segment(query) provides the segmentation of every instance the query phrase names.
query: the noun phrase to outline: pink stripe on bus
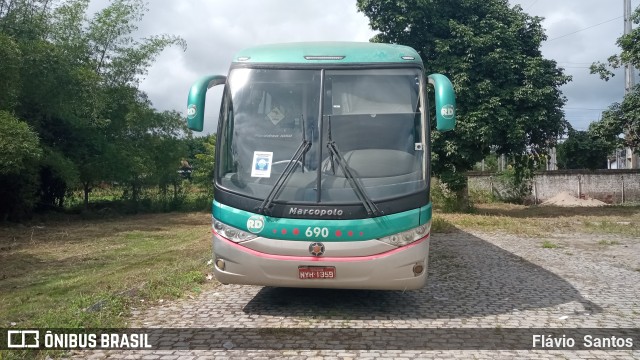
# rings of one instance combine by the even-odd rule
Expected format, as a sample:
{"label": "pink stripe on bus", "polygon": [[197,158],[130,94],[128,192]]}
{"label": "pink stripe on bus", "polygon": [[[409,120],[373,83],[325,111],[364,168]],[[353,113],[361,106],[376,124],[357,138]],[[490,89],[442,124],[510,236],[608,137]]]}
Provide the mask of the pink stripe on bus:
{"label": "pink stripe on bus", "polygon": [[221,239],[226,241],[231,246],[242,252],[248,253],[254,256],[268,259],[286,261],[299,261],[328,262],[353,262],[373,260],[385,257],[409,249],[418,245],[429,238],[430,234],[428,234],[422,238],[406,246],[398,248],[382,253],[373,255],[358,257],[326,257],[304,256],[290,256],[269,254],[260,252],[240,245],[222,236],[214,230],[212,232]]}

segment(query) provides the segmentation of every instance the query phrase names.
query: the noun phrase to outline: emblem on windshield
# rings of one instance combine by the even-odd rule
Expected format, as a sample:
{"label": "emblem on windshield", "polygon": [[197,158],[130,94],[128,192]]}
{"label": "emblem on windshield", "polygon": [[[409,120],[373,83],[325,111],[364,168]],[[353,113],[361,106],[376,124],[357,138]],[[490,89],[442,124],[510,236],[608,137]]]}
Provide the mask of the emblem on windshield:
{"label": "emblem on windshield", "polygon": [[321,242],[318,242],[310,244],[309,248],[309,252],[314,256],[320,256],[324,254],[325,248],[324,244],[320,243]]}

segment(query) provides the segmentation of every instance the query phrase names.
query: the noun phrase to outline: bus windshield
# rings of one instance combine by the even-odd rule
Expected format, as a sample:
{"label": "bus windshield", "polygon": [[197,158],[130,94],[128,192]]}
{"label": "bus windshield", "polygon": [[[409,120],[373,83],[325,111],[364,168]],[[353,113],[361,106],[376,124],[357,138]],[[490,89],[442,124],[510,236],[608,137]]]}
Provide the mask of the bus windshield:
{"label": "bus windshield", "polygon": [[[423,73],[418,69],[349,69],[337,70],[259,69],[238,68],[231,70],[225,91],[220,119],[217,183],[229,191],[259,199],[265,199],[286,167],[293,161],[295,168],[279,190],[275,202],[312,203],[360,203],[356,186],[364,191],[366,196],[373,201],[412,194],[425,188],[423,149],[423,122],[419,97]],[[293,158],[304,141],[311,144],[301,157]],[[355,184],[343,171],[345,165],[359,184]],[[327,148],[330,143],[339,151],[339,157]],[[343,164],[338,164],[336,157],[343,160]]]}

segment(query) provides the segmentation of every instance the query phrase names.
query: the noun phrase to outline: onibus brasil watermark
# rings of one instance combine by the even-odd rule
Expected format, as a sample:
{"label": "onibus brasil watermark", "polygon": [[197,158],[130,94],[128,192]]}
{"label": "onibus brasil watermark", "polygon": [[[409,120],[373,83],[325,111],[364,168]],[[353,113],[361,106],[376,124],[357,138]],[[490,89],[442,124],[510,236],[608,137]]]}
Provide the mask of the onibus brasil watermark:
{"label": "onibus brasil watermark", "polygon": [[94,333],[88,332],[67,332],[47,330],[46,331],[36,330],[7,330],[7,348],[12,349],[150,349],[152,346],[149,341],[149,334],[145,333],[108,333],[98,332]]}

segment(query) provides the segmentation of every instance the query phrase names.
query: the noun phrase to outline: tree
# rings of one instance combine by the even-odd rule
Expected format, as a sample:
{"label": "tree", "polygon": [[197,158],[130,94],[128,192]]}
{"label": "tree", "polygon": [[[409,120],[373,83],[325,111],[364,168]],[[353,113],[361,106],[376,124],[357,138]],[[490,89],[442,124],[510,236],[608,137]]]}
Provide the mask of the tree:
{"label": "tree", "polygon": [[[142,18],[147,9],[143,0],[113,0],[110,5],[95,15],[89,22],[86,37],[89,43],[89,59],[96,71],[105,81],[108,86],[129,85],[137,85],[141,76],[146,74],[148,68],[159,53],[170,45],[177,45],[186,50],[186,43],[181,37],[166,34],[154,36],[138,41],[132,35],[137,29],[137,24]],[[83,2],[87,0],[76,0]]]}
{"label": "tree", "polygon": [[[609,57],[606,63],[598,61],[593,63],[590,68],[592,74],[598,74],[602,79],[606,81],[615,76],[613,70],[621,67],[627,64],[631,64],[636,68],[640,68],[640,28],[637,27],[628,34],[624,34],[617,39],[616,43],[622,50],[620,54],[615,54]],[[636,25],[640,24],[640,7],[637,7],[631,17],[631,21]]]}
{"label": "tree", "polygon": [[557,146],[557,155],[558,167],[565,169],[607,169],[607,158],[611,151],[611,145],[602,139],[593,135],[587,131],[578,131],[570,128],[568,132],[568,138],[562,143]]}
{"label": "tree", "polygon": [[1,32],[17,39],[27,39],[31,40],[38,39],[42,40],[46,38],[49,16],[53,0],[0,0],[0,32]]}
{"label": "tree", "polygon": [[[616,142],[633,149],[636,153],[640,154],[640,86],[636,86],[632,91],[625,95],[622,103],[613,103],[602,115],[602,119],[593,128],[602,136],[603,140],[610,142]],[[600,62],[596,62],[591,65],[591,73],[599,75],[603,80],[607,81],[615,75],[613,70],[621,67],[627,64],[631,64],[636,68],[640,68],[640,28],[637,27],[628,34],[623,35],[617,39],[616,43],[622,50],[620,54],[613,55],[608,58],[606,63]],[[640,24],[640,7],[637,7],[631,17],[632,22],[637,25]],[[624,140],[620,140],[620,134],[624,134]]]}
{"label": "tree", "polygon": [[[83,187],[86,207],[92,188],[98,183],[124,179],[133,174],[144,178],[144,184],[155,181],[154,185],[171,182],[179,163],[169,172],[171,159],[183,157],[187,151],[175,145],[177,135],[185,127],[175,116],[158,113],[137,86],[139,81],[155,58],[165,48],[172,45],[185,46],[184,41],[176,36],[160,35],[138,40],[133,36],[146,10],[144,0],[115,0],[90,18],[86,13],[90,0],[63,0],[55,2],[51,0],[0,0],[0,90],[0,110],[5,110],[22,120],[38,135],[40,148],[43,155],[40,161],[30,162],[29,173],[34,174],[38,188],[32,191],[40,207],[61,206],[68,187]],[[0,187],[4,186],[12,178],[2,178]],[[163,157],[158,151],[167,151],[172,155]],[[157,124],[167,119],[166,124]]]}
{"label": "tree", "polygon": [[[148,139],[145,143],[148,147],[150,155],[150,159],[153,165],[152,174],[152,181],[158,185],[164,204],[164,210],[174,209],[180,200],[179,196],[182,178],[178,171],[182,160],[185,156],[187,152],[187,145],[182,139],[187,130],[185,121],[180,113],[173,111],[166,111],[161,113],[154,112],[151,116],[152,123],[147,128],[150,135]],[[173,186],[173,197],[170,202],[172,206],[168,206],[168,198],[167,193],[169,186]]]}
{"label": "tree", "polygon": [[0,33],[0,84],[4,84],[0,88],[0,110],[4,110],[11,111],[17,103],[19,93],[20,77],[20,69],[21,53],[18,45],[7,35]]}
{"label": "tree", "polygon": [[208,194],[213,194],[213,186],[212,182],[214,178],[215,152],[216,134],[194,139],[197,143],[197,147],[203,149],[195,154],[195,159],[193,162],[193,181],[206,189]]}
{"label": "tree", "polygon": [[632,92],[628,93],[623,99],[622,103],[614,103],[606,110],[602,114],[601,120],[591,123],[589,129],[592,134],[610,145],[611,152],[616,148],[625,147],[629,147],[640,154],[640,85],[634,88]]}
{"label": "tree", "polygon": [[30,167],[32,162],[40,158],[42,154],[42,151],[37,134],[24,122],[16,118],[6,111],[0,111],[0,174],[13,174],[21,172]]}
{"label": "tree", "polygon": [[[77,105],[70,115],[76,119],[74,150],[70,155],[79,167],[80,181],[83,187],[85,207],[88,206],[89,194],[97,182],[116,179],[124,170],[122,164],[129,164],[133,168],[127,169],[138,173],[148,165],[148,161],[141,159],[138,153],[122,153],[132,149],[136,151],[139,144],[121,143],[122,139],[130,139],[131,132],[141,127],[137,121],[127,121],[133,112],[138,111],[141,103],[147,111],[152,111],[151,103],[138,101],[145,96],[137,90],[139,77],[145,74],[155,57],[167,46],[174,45],[185,46],[184,40],[176,36],[162,35],[136,41],[133,35],[146,10],[144,2],[140,0],[115,0],[88,20],[85,15],[89,0],[70,0],[55,10],[51,38],[64,52],[70,62],[77,65],[76,77]],[[140,189],[135,187],[133,194],[136,200]]]}
{"label": "tree", "polygon": [[38,185],[38,179],[37,175],[38,161],[42,155],[42,149],[37,135],[25,122],[18,119],[6,111],[0,111],[0,200],[0,219],[18,219],[30,213],[31,209],[37,201],[34,190]]}
{"label": "tree", "polygon": [[564,131],[567,125],[561,109],[565,101],[559,87],[570,80],[554,62],[543,57],[540,51],[541,42],[546,39],[541,23],[542,18],[529,16],[518,6],[510,8],[507,0],[382,0],[358,0],[358,9],[370,19],[370,27],[380,32],[371,41],[395,43],[411,46],[421,54],[427,73],[443,73],[451,79],[456,89],[458,124],[454,132],[432,134],[432,169],[453,191],[460,191],[466,187],[465,172],[472,169],[473,165],[488,155],[492,146],[501,154],[506,154],[515,160],[516,177],[523,179],[534,164],[528,154],[544,154]]}

